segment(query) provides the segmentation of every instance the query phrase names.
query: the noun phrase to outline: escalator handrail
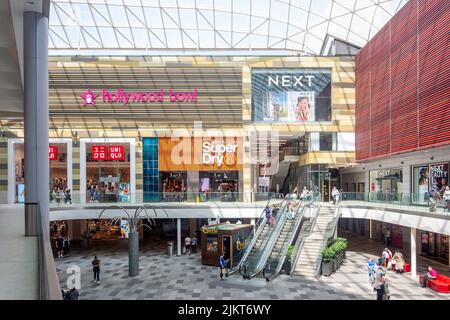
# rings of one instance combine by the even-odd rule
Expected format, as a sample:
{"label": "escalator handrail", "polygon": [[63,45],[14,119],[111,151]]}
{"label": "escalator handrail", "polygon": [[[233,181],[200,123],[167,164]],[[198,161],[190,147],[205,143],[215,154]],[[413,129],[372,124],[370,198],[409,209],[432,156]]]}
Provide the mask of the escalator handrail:
{"label": "escalator handrail", "polygon": [[[290,244],[294,241],[296,235],[299,227],[303,218],[304,213],[306,207],[311,205],[312,201],[310,203],[309,201],[305,202],[301,201],[300,205],[298,207],[295,217],[296,220],[291,229],[289,234],[284,241],[282,247],[279,252],[276,258],[271,261],[267,261],[265,268],[264,266],[263,274],[267,281],[270,281],[276,278],[280,273],[284,263],[286,259],[286,253]],[[270,275],[266,275],[266,267],[273,261],[278,261],[277,267],[274,272]]]}
{"label": "escalator handrail", "polygon": [[243,255],[241,259],[237,265],[230,269],[228,273],[231,274],[241,271],[241,267],[245,262],[261,233],[264,227],[265,215],[265,208],[270,205],[270,203],[274,200],[281,200],[274,197],[270,199],[269,199],[266,205],[263,210],[261,215],[257,222],[256,222],[252,233],[245,239],[244,243],[247,243],[250,238],[252,238],[252,239],[248,245],[246,245],[243,251],[242,255]]}
{"label": "escalator handrail", "polygon": [[[306,239],[311,233],[315,226],[320,210],[321,206],[320,201],[319,203],[315,202],[314,198],[312,204],[310,207],[311,211],[314,206],[315,212],[314,216],[304,223],[300,231],[300,233],[295,245],[294,246],[294,251],[292,257],[291,270],[290,275],[292,275],[298,262],[303,245]],[[301,232],[309,226],[309,230],[307,234]]]}
{"label": "escalator handrail", "polygon": [[279,216],[280,218],[277,217],[278,221],[276,221],[276,226],[269,232],[268,239],[265,245],[262,245],[262,250],[260,254],[257,258],[257,262],[254,270],[250,270],[247,268],[245,276],[248,278],[252,278],[256,276],[262,272],[268,259],[279,236],[287,218],[287,214],[288,204],[287,206],[288,201],[291,197],[291,195],[287,195],[284,200],[281,212]]}

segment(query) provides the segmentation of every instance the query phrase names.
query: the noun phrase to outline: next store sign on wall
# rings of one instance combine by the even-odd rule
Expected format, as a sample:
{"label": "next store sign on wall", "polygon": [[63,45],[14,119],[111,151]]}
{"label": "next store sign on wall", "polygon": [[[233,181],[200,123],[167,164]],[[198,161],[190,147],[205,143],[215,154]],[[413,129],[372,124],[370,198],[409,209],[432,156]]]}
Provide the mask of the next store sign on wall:
{"label": "next store sign on wall", "polygon": [[160,171],[216,171],[243,170],[243,157],[242,148],[243,142],[242,138],[236,137],[231,137],[215,138],[209,137],[197,138],[185,137],[178,140],[172,140],[172,138],[158,138],[159,168]]}

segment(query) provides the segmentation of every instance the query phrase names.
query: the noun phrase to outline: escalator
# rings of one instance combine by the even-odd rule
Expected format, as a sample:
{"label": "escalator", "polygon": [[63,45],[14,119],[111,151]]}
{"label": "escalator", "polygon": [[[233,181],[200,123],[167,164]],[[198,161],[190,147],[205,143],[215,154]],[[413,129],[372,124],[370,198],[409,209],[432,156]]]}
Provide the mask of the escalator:
{"label": "escalator", "polygon": [[260,236],[256,240],[245,260],[241,264],[239,271],[243,278],[250,279],[258,275],[262,272],[271,253],[284,226],[287,219],[288,204],[290,196],[288,195],[284,200],[275,220],[275,225],[271,227],[267,225],[262,225]]}
{"label": "escalator", "polygon": [[[234,266],[228,270],[228,273],[231,274],[238,272],[242,267],[244,262],[245,262],[255,246],[259,246],[261,243],[261,239],[263,239],[267,234],[268,229],[266,225],[265,210],[263,209],[260,217],[256,222],[252,233],[244,240],[243,245],[244,245],[243,249],[233,255]],[[268,201],[266,205],[270,208],[274,205],[278,205],[281,209],[285,204],[287,200],[279,199],[274,197]]]}
{"label": "escalator", "polygon": [[264,278],[268,281],[275,279],[280,273],[286,260],[286,256],[289,246],[293,244],[298,234],[302,224],[305,212],[307,207],[311,207],[311,202],[309,201],[307,202],[300,202],[296,209],[296,213],[293,219],[289,220],[289,219],[286,220],[282,229],[276,240],[275,244],[264,268],[263,273]]}

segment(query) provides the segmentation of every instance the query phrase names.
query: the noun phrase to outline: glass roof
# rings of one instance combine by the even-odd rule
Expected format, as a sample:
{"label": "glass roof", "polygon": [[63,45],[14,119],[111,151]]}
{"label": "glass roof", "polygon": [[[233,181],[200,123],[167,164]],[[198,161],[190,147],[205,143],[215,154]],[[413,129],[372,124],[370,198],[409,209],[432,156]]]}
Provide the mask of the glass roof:
{"label": "glass roof", "polygon": [[357,46],[362,46],[409,0],[52,0],[50,9],[49,54],[58,54],[61,50],[75,54],[91,53],[96,50],[105,55],[104,49],[110,49],[149,51],[176,50],[287,50],[307,54],[319,55],[327,35],[349,42]]}

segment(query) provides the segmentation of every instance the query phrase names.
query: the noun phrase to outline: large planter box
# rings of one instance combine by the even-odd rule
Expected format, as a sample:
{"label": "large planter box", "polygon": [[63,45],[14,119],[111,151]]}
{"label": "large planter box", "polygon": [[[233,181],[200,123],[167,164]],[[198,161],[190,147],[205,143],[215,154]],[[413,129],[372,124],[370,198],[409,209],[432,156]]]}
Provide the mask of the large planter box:
{"label": "large planter box", "polygon": [[322,275],[326,276],[330,276],[333,272],[334,265],[334,261],[332,261],[327,263],[322,261],[321,270]]}
{"label": "large planter box", "polygon": [[322,262],[321,269],[322,270],[321,273],[322,275],[329,276],[333,273],[337,271],[342,264],[345,258],[345,251],[343,251],[332,261],[328,263]]}
{"label": "large planter box", "polygon": [[291,269],[292,265],[291,266],[291,261],[287,259],[286,258],[283,264],[283,269],[285,273],[285,274],[289,274],[291,273]]}

